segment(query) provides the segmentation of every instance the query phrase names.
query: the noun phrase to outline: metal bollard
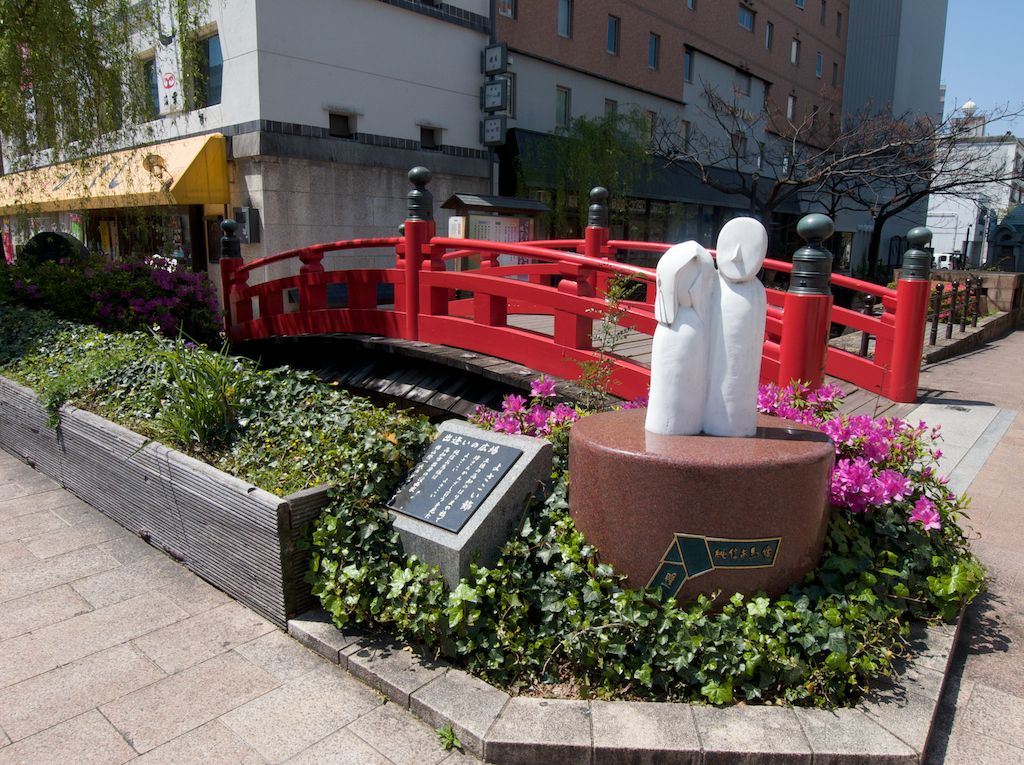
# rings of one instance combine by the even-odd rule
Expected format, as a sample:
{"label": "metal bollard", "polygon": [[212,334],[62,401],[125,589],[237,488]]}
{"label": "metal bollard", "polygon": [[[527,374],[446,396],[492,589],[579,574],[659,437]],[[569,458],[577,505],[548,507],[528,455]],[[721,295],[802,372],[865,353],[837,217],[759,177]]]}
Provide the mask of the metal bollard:
{"label": "metal bollard", "polygon": [[[873,309],[878,300],[874,295],[865,295],[864,299],[865,307],[861,312],[868,316],[873,316]],[[871,335],[867,331],[863,331],[861,337],[859,355],[863,357],[867,357],[869,348],[870,339]]]}
{"label": "metal bollard", "polygon": [[929,341],[929,345],[935,345],[937,341],[938,329],[941,317],[942,300],[945,287],[944,283],[940,282],[935,287],[933,302],[933,309],[932,322]]}
{"label": "metal bollard", "polygon": [[977,327],[977,325],[980,313],[980,302],[982,282],[982,278],[979,276],[975,278],[975,298],[974,309],[972,319],[972,327]]}
{"label": "metal bollard", "polygon": [[951,284],[950,307],[946,325],[945,338],[950,340],[952,337],[953,329],[958,299],[959,284],[959,280],[953,280]]}
{"label": "metal bollard", "polygon": [[967,332],[967,315],[971,308],[971,288],[974,284],[972,279],[969,277],[964,277],[964,304],[961,310],[961,334]]}

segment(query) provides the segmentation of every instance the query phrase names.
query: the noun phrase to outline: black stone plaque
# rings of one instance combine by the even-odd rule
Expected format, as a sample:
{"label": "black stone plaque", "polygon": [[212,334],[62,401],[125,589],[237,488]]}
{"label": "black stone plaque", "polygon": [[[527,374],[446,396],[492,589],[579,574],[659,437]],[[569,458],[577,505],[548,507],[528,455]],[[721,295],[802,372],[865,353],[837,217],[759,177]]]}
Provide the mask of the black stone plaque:
{"label": "black stone plaque", "polygon": [[476,437],[446,431],[431,445],[423,458],[388,504],[391,509],[455,533],[459,532],[522,454],[521,450]]}

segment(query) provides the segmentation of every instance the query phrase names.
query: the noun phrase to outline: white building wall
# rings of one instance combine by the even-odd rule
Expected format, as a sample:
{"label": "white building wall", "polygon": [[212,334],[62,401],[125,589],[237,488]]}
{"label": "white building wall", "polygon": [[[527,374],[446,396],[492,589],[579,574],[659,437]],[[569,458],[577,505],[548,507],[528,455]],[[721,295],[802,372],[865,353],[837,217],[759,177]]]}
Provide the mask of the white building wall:
{"label": "white building wall", "polygon": [[329,111],[354,113],[357,132],[420,140],[420,124],[442,129],[443,144],[479,148],[480,52],[487,42],[487,35],[374,0],[294,0],[284,3],[273,0],[257,0],[260,116],[265,119],[327,127]]}

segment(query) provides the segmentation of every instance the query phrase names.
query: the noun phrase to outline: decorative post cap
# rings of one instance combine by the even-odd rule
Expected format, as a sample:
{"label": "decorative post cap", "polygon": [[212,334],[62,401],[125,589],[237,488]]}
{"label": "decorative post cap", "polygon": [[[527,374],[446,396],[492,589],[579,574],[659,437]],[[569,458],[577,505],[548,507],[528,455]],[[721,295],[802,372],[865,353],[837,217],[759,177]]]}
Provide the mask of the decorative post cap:
{"label": "decorative post cap", "polygon": [[922,248],[928,246],[932,240],[932,233],[930,229],[926,227],[915,227],[908,232],[907,239],[910,245],[915,248]]}
{"label": "decorative post cap", "polygon": [[802,217],[797,225],[797,233],[803,240],[809,244],[819,244],[830,237],[834,232],[834,222],[826,215],[818,213],[813,213]]}
{"label": "decorative post cap", "polygon": [[588,226],[599,227],[608,227],[609,223],[608,206],[609,192],[607,188],[598,186],[590,190],[590,206],[588,212]]}
{"label": "decorative post cap", "polygon": [[834,233],[834,223],[828,216],[818,213],[803,216],[797,225],[797,233],[807,244],[795,252],[792,260],[793,266],[788,292],[807,295],[831,295],[830,280],[833,258],[832,254],[822,246],[822,242]]}
{"label": "decorative post cap", "polygon": [[238,227],[238,223],[232,219],[226,219],[221,221],[220,225],[222,232],[220,252],[220,259],[241,258],[240,241],[236,234]]}
{"label": "decorative post cap", "polygon": [[904,255],[901,268],[900,279],[910,281],[929,281],[932,262],[932,255],[923,248],[928,246],[932,239],[932,231],[926,227],[915,227],[908,232],[907,237],[909,248]]}
{"label": "decorative post cap", "polygon": [[433,198],[431,192],[425,188],[432,178],[431,172],[426,167],[418,166],[411,169],[408,174],[408,179],[416,187],[408,193],[407,198],[408,219],[415,220],[433,220]]}

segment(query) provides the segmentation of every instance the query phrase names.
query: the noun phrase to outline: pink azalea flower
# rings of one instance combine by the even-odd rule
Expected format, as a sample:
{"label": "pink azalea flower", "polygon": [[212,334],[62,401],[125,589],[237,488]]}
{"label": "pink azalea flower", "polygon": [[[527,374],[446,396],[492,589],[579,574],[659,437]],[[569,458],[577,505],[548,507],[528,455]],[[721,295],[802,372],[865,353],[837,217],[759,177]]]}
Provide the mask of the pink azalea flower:
{"label": "pink azalea flower", "polygon": [[538,379],[531,382],[531,395],[538,398],[544,399],[555,395],[555,385],[554,381],[548,380],[542,376]]}
{"label": "pink azalea flower", "polygon": [[493,429],[499,432],[503,432],[511,434],[521,434],[521,424],[514,416],[504,415],[496,418],[493,425]]}
{"label": "pink azalea flower", "polygon": [[526,423],[534,429],[538,434],[547,435],[550,431],[549,420],[551,416],[552,412],[546,408],[538,405],[531,408],[526,415]]}
{"label": "pink azalea flower", "polygon": [[503,411],[510,413],[514,413],[523,411],[527,400],[523,397],[515,394],[512,394],[505,397],[502,404]]}
{"label": "pink azalea flower", "polygon": [[574,422],[580,417],[574,408],[564,403],[560,403],[555,408],[553,414],[554,424],[561,424],[567,422]]}
{"label": "pink azalea flower", "polygon": [[925,497],[921,497],[916,502],[913,511],[910,516],[910,522],[920,522],[925,531],[934,529],[937,530],[941,528],[941,518],[933,502]]}

